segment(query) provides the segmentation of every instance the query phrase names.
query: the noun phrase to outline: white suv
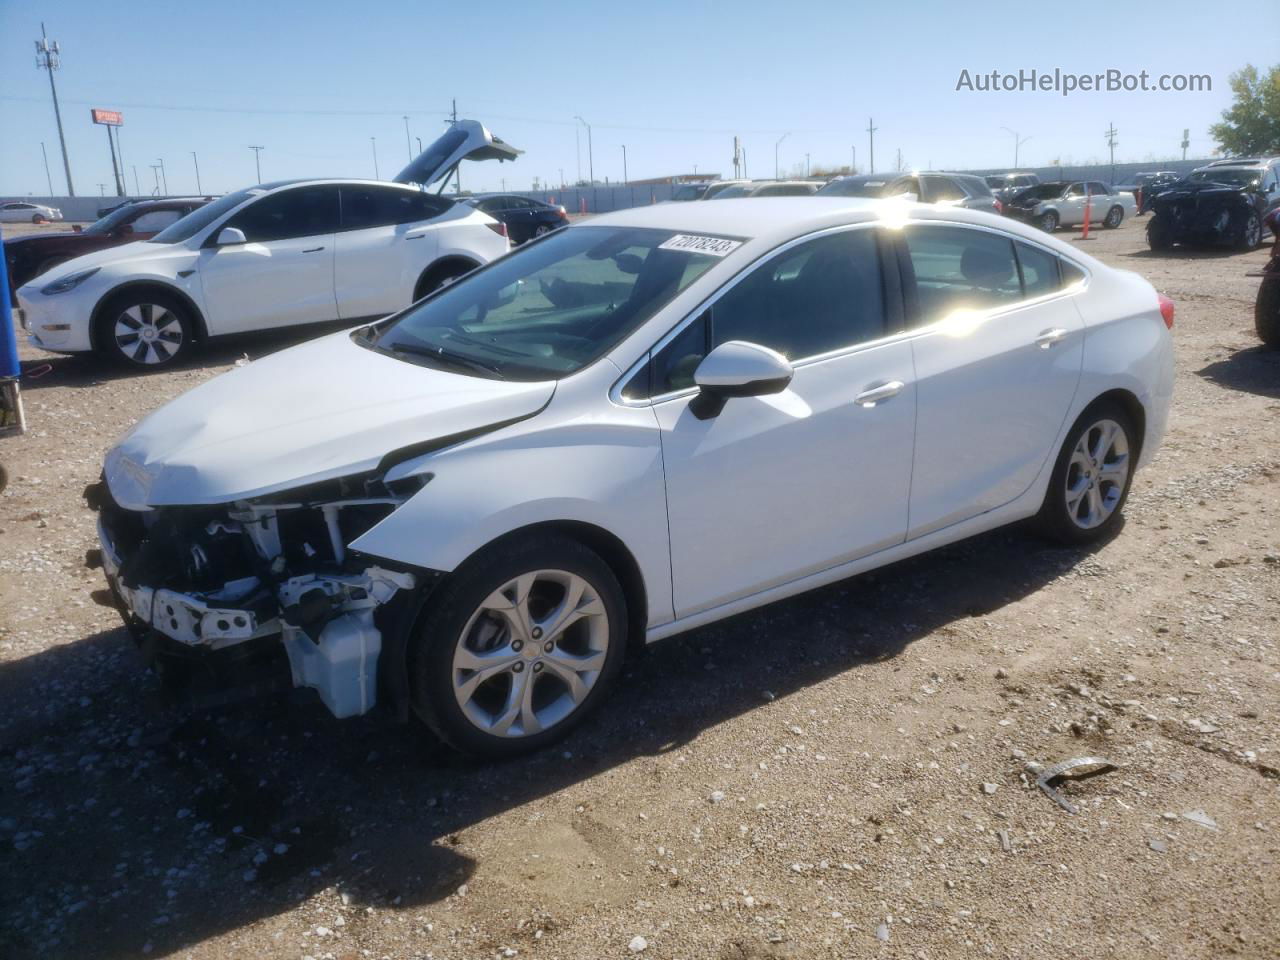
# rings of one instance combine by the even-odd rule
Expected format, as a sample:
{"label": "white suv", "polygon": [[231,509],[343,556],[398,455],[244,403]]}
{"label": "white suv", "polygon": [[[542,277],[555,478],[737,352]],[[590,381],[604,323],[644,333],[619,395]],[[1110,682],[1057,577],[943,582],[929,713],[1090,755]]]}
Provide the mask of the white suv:
{"label": "white suv", "polygon": [[243,189],[204,206],[148,240],[92,253],[66,262],[17,290],[21,319],[33,345],[55,352],[95,351],[130,365],[153,367],[174,362],[196,341],[212,336],[334,320],[360,321],[389,315],[511,249],[504,226],[471,207],[425,191],[426,184],[445,181],[463,158],[510,159],[517,153],[474,121],[460,121],[392,182],[330,179],[280,182]]}

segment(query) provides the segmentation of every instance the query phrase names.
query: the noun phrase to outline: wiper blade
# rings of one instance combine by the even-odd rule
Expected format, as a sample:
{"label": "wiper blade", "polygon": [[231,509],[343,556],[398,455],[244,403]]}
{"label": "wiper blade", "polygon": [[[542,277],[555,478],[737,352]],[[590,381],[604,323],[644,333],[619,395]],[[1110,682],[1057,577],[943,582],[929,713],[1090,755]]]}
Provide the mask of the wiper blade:
{"label": "wiper blade", "polygon": [[501,380],[506,379],[499,367],[464,355],[448,351],[441,347],[430,347],[416,344],[397,343],[388,345],[387,349],[393,352],[419,356],[470,369],[485,372]]}

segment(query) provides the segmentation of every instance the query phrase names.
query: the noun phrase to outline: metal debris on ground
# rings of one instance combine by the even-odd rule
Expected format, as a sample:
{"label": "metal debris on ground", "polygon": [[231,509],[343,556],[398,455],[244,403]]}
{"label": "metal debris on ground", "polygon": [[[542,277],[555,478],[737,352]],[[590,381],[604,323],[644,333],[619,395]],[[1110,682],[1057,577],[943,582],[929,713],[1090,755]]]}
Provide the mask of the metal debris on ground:
{"label": "metal debris on ground", "polygon": [[1043,769],[1036,780],[1037,786],[1068,813],[1075,814],[1079,811],[1057,788],[1057,782],[1065,778],[1068,772],[1083,767],[1095,768],[1070,776],[1071,780],[1080,781],[1117,770],[1117,765],[1101,757],[1086,756],[1066,760]]}

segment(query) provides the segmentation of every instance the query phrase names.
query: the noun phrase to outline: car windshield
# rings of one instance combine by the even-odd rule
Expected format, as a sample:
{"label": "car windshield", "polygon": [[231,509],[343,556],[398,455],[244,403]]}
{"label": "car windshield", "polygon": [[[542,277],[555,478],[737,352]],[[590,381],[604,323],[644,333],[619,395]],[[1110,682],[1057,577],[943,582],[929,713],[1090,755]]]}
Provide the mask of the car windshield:
{"label": "car windshield", "polygon": [[1247,186],[1258,181],[1261,177],[1261,171],[1248,168],[1214,168],[1203,170],[1197,170],[1188,175],[1187,180],[1193,183],[1217,183],[1234,186]]}
{"label": "car windshield", "polygon": [[260,187],[252,187],[228,194],[197,209],[178,220],[146,242],[172,244],[187,240],[221,217],[252,197],[265,192]]}
{"label": "car windshield", "polygon": [[990,188],[995,189],[1003,188],[1005,185],[1005,178],[997,176],[989,176],[984,178],[986,183]]}
{"label": "car windshield", "polygon": [[477,375],[510,380],[545,380],[566,377],[602,356],[718,261],[716,255],[662,247],[677,234],[668,230],[585,226],[557,232],[451,285],[382,326],[364,330],[357,342],[402,359]]}
{"label": "car windshield", "polygon": [[819,195],[879,198],[886,196],[886,188],[890,185],[886,179],[867,179],[849,178],[851,179],[835,180],[830,182],[817,191]]}
{"label": "car windshield", "polygon": [[135,204],[126,204],[96,221],[84,229],[83,233],[89,235],[102,235],[110,233],[123,221],[128,220],[135,211]]}
{"label": "car windshield", "polygon": [[751,184],[741,184],[739,185],[731,186],[717,192],[712,199],[725,199],[746,196],[756,188]]}

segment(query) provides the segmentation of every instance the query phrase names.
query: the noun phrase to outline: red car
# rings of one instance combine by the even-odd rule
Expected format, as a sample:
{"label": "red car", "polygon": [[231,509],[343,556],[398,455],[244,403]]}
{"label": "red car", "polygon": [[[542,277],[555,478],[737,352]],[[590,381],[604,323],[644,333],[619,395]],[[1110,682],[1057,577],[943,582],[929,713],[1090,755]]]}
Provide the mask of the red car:
{"label": "red car", "polygon": [[77,227],[70,231],[19,236],[4,241],[4,253],[8,269],[11,302],[17,288],[59,263],[101,249],[146,239],[208,202],[212,197],[138,201],[119,207],[84,229]]}

